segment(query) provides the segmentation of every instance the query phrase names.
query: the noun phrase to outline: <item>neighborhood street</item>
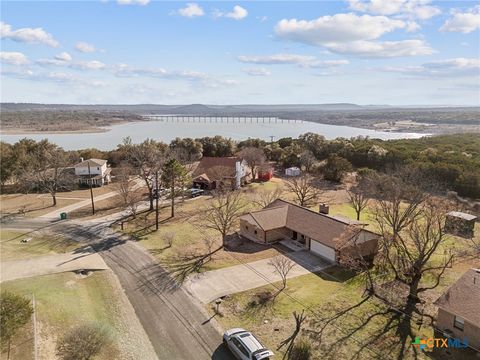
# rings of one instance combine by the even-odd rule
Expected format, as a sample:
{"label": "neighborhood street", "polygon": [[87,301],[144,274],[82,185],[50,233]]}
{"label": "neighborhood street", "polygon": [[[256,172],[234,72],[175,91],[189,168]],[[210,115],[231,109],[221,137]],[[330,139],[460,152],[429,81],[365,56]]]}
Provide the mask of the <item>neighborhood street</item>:
{"label": "neighborhood street", "polygon": [[[232,359],[232,355],[223,347],[221,330],[197,301],[176,284],[174,280],[158,262],[144,249],[120,234],[113,232],[108,225],[116,218],[110,215],[107,219],[97,219],[93,221],[69,221],[59,222],[54,225],[45,222],[42,226],[41,222],[29,223],[29,228],[47,226],[53,231],[75,239],[79,242],[79,247],[74,253],[75,257],[90,256],[92,249],[100,255],[118,278],[141,323],[151,342],[159,359],[164,360],[176,359],[180,360],[203,359]],[[17,219],[4,226],[10,228],[22,228],[23,219]]]}

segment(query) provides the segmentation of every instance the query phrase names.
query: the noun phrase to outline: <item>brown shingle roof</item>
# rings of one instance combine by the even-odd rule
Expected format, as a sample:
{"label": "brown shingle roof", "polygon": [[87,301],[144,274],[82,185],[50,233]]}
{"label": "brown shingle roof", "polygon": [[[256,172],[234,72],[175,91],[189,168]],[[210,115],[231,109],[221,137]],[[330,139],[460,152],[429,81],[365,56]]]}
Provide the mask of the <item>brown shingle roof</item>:
{"label": "brown shingle roof", "polygon": [[459,316],[479,327],[480,327],[480,269],[470,269],[439,298],[435,301],[435,305],[451,313]]}
{"label": "brown shingle roof", "polygon": [[313,211],[280,199],[273,202],[263,209],[249,214],[260,226],[265,231],[286,227],[292,230],[305,235],[330,247],[335,248],[341,245],[338,241],[352,223],[350,219],[345,220]]}
{"label": "brown shingle roof", "polygon": [[193,172],[193,178],[197,177],[201,175],[205,175],[211,180],[220,180],[226,177],[234,177],[236,173],[235,163],[241,159],[237,157],[203,157],[200,161],[197,167]]}
{"label": "brown shingle roof", "polygon": [[92,159],[85,160],[81,162],[74,165],[75,168],[80,167],[87,167],[89,163],[93,168],[93,166],[97,167],[98,166],[103,166],[107,161],[108,160],[98,159]]}

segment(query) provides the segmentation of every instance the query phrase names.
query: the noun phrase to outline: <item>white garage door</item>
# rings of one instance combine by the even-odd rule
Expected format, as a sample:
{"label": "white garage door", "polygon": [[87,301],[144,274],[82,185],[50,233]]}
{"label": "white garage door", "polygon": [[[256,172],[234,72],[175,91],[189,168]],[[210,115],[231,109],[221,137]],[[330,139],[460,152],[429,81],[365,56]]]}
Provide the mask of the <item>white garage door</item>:
{"label": "white garage door", "polygon": [[335,250],[322,244],[319,242],[312,240],[311,241],[310,246],[310,250],[314,253],[327,259],[333,261],[331,262],[335,262]]}

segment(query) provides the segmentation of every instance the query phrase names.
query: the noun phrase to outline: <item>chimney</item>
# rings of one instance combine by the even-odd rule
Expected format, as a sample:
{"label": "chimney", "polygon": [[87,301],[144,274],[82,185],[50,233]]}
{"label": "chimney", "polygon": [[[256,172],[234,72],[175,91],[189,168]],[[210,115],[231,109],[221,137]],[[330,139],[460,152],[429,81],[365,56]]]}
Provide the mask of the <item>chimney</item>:
{"label": "chimney", "polygon": [[84,160],[84,158],[82,157],[80,157],[80,162],[83,162]]}
{"label": "chimney", "polygon": [[325,204],[326,203],[321,203],[319,206],[319,213],[324,214],[329,214],[329,205]]}

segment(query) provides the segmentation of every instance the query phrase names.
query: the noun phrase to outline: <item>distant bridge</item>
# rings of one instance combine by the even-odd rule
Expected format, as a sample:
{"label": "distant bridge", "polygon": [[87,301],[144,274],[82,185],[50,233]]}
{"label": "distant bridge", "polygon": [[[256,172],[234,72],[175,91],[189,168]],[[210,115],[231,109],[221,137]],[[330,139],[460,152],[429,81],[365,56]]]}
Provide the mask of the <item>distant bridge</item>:
{"label": "distant bridge", "polygon": [[262,117],[254,116],[256,117],[242,116],[203,116],[181,115],[144,115],[145,118],[161,121],[170,122],[180,122],[219,123],[285,123],[283,122],[292,123],[303,122],[303,120],[283,119],[276,117]]}

